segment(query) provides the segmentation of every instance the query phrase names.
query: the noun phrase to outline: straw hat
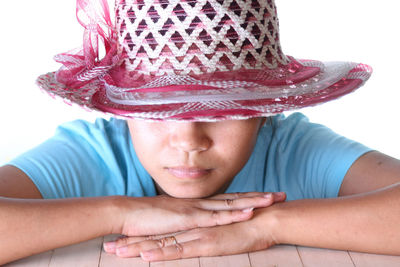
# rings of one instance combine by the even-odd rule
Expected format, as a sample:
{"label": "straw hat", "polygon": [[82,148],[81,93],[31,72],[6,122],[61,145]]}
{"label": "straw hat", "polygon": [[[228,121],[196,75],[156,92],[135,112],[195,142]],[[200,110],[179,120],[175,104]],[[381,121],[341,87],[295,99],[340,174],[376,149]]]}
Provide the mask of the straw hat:
{"label": "straw hat", "polygon": [[[228,119],[242,119],[270,115],[314,105],[338,98],[359,88],[370,77],[372,70],[368,65],[349,62],[322,62],[314,60],[303,60],[285,55],[282,51],[279,38],[279,28],[275,2],[271,0],[116,0],[114,23],[111,17],[106,0],[77,0],[77,18],[85,29],[83,49],[57,55],[54,59],[63,64],[60,70],[40,76],[37,81],[38,85],[50,94],[89,109],[112,114],[119,117],[165,120],[214,121]],[[100,58],[99,54],[100,44],[104,45],[105,56]]]}

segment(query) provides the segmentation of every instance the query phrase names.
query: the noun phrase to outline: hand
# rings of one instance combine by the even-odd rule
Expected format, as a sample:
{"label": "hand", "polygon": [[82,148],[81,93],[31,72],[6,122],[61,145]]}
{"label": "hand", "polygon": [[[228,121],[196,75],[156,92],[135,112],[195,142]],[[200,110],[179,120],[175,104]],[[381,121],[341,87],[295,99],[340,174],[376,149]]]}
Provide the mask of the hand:
{"label": "hand", "polygon": [[207,199],[181,199],[165,196],[134,198],[130,197],[122,198],[122,203],[120,203],[117,216],[116,216],[118,228],[112,232],[128,236],[140,236],[157,235],[188,230],[201,227],[207,227],[219,225],[223,225],[247,220],[251,218],[253,214],[252,208],[267,207],[274,203],[274,195],[269,193],[252,192],[248,193],[221,194]]}
{"label": "hand", "polygon": [[[115,253],[121,257],[136,257],[140,255],[145,261],[155,261],[204,256],[226,255],[246,252],[264,249],[270,246],[274,245],[273,239],[268,237],[266,231],[261,231],[257,225],[261,225],[255,219],[227,225],[220,225],[203,228],[198,228],[184,232],[178,233],[172,236],[133,236],[120,238],[117,241],[105,243],[104,246],[105,251],[109,253]],[[281,202],[285,200],[286,196],[284,193],[275,193],[271,195],[272,202]],[[222,195],[217,197],[225,197],[233,195]],[[254,194],[259,193],[247,193],[247,196]]]}

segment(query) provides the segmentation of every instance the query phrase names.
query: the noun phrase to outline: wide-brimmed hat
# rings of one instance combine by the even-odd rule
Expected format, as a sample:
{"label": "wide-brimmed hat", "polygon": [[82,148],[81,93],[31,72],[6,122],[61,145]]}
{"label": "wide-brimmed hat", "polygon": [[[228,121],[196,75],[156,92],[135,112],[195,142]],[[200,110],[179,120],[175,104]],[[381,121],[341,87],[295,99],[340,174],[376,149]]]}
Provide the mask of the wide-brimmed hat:
{"label": "wide-brimmed hat", "polygon": [[[50,94],[92,110],[108,113],[120,117],[160,120],[175,120],[214,121],[228,119],[242,119],[271,115],[333,100],[357,89],[370,77],[372,70],[368,65],[349,62],[324,62],[300,59],[285,55],[282,51],[279,38],[279,28],[275,2],[271,0],[116,0],[114,20],[110,15],[107,0],[77,0],[77,19],[85,28],[83,49],[58,55],[54,58],[63,65],[60,70],[40,76],[37,81],[38,85]],[[105,55],[100,58],[99,51],[104,45]]]}

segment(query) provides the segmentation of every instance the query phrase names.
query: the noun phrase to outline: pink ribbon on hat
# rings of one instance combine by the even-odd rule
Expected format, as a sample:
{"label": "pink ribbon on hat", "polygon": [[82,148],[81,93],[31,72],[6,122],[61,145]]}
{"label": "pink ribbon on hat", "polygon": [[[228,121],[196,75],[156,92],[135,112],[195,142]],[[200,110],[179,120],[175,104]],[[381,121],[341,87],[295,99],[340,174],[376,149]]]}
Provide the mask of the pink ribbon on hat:
{"label": "pink ribbon on hat", "polygon": [[[54,59],[63,65],[57,73],[56,76],[57,81],[64,84],[69,87],[75,88],[79,88],[92,81],[103,76],[121,60],[117,54],[117,39],[113,24],[111,19],[107,0],[77,0],[76,15],[79,23],[85,28],[83,42],[83,48],[74,50],[69,52],[56,55]],[[105,56],[99,60],[99,39],[103,43],[105,51]]]}

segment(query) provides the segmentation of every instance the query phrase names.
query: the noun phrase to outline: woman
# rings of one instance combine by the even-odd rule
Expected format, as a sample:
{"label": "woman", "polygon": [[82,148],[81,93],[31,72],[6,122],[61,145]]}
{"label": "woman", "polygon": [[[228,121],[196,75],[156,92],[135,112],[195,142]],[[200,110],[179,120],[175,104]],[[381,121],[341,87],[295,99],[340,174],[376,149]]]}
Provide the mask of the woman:
{"label": "woman", "polygon": [[[56,73],[49,73],[38,78],[38,85],[49,93],[86,107],[127,118],[127,122],[115,119],[109,121],[99,120],[94,124],[78,121],[60,127],[55,137],[12,161],[0,169],[1,193],[2,235],[0,264],[57,247],[112,233],[124,234],[128,237],[103,245],[106,251],[122,257],[139,256],[149,261],[209,255],[223,255],[263,249],[276,244],[284,243],[381,253],[399,254],[398,219],[400,165],[398,161],[338,135],[323,126],[311,123],[299,113],[286,118],[278,113],[333,100],[358,88],[368,79],[371,70],[367,65],[341,62],[300,61],[282,54],[274,1],[184,1],[153,3],[118,1],[116,7],[116,23],[112,24],[105,1],[78,1],[78,16],[85,29],[84,50],[79,54],[61,54],[56,59],[65,66]],[[102,59],[98,58],[96,37],[104,41],[107,55]]]}

